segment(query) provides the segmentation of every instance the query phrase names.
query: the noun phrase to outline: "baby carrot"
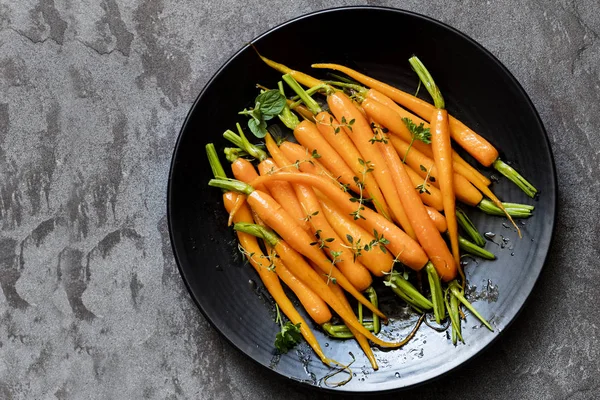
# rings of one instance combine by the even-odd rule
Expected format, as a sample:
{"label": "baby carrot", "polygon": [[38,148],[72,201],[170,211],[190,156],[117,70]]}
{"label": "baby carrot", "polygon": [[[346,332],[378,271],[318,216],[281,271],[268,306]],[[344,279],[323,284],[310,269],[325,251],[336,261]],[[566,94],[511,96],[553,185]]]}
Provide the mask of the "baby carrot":
{"label": "baby carrot", "polygon": [[[353,258],[349,249],[345,248],[341,239],[328,222],[323,213],[319,202],[312,188],[309,186],[301,184],[294,184],[294,189],[299,200],[303,207],[306,218],[312,231],[316,238],[312,243],[325,251],[332,258],[332,262],[337,266],[342,273],[358,291],[363,291],[371,285],[372,279],[367,269],[359,262]],[[278,164],[288,165],[291,163],[277,146],[269,133],[265,138],[267,148],[273,157],[277,160]],[[289,172],[297,172],[294,168]]]}
{"label": "baby carrot", "polygon": [[[380,92],[374,89],[370,89],[365,92],[365,97],[376,101],[388,107],[397,113],[402,118],[406,118],[412,121],[417,126],[423,124],[424,128],[429,128],[429,124],[428,122],[413,114],[401,107],[395,102],[387,96]],[[453,151],[453,160],[455,164],[457,163],[462,165],[469,170],[479,178],[488,186],[492,183],[490,180],[467,162],[455,151]],[[431,157],[431,152],[423,152]],[[430,150],[430,145],[426,147]]]}
{"label": "baby carrot", "polygon": [[[417,174],[424,178],[427,178],[429,183],[436,187],[440,188],[439,175],[439,171],[433,159],[428,157],[415,148],[410,148],[410,144],[392,134],[389,139],[399,155]],[[468,205],[475,206],[480,203],[483,198],[482,194],[462,175],[455,173],[453,175],[453,188],[458,200]]]}
{"label": "baby carrot", "polygon": [[[285,293],[276,274],[268,268],[269,264],[258,243],[254,236],[238,231],[237,236],[247,258],[258,274],[270,295],[271,295],[281,310],[290,320],[295,325],[300,324],[300,331],[307,342],[319,357],[324,364],[338,364],[326,357],[321,347],[309,326],[295,308]],[[252,216],[247,205],[245,203],[234,216],[235,223],[244,222],[252,222]],[[225,207],[228,212],[234,207],[238,193],[226,192],[223,197]]]}
{"label": "baby carrot", "polygon": [[[269,189],[269,192],[274,198],[291,216],[295,218],[298,223],[306,232],[310,232],[310,226],[305,219],[306,215],[299,201],[293,188],[289,183],[280,181],[275,181],[265,186]],[[272,173],[278,169],[278,166],[273,159],[268,158],[260,163],[258,167],[260,175],[266,175]],[[251,182],[237,177],[235,178],[247,183]]]}
{"label": "baby carrot", "polygon": [[270,254],[270,259],[273,263],[275,268],[274,269],[277,275],[294,293],[306,311],[317,324],[321,325],[331,319],[332,315],[327,305],[315,292],[310,289],[299,279],[291,273],[291,272],[279,258],[274,253]]}
{"label": "baby carrot", "polygon": [[[419,242],[434,265],[438,273],[443,280],[448,281],[452,280],[456,276],[457,260],[454,259],[440,233],[429,216],[415,189],[403,163],[390,143],[378,142],[377,145],[382,154],[389,169],[401,201],[405,209],[410,210],[408,216],[410,223],[414,228]],[[446,211],[445,203],[444,201],[444,210]]]}
{"label": "baby carrot", "polygon": [[351,326],[364,335],[374,343],[382,347],[399,347],[397,343],[384,341],[374,335],[364,327],[350,311],[343,306],[337,297],[326,282],[319,276],[296,250],[285,241],[280,239],[273,233],[260,226],[252,224],[242,224],[238,223],[233,228],[265,239],[272,247],[292,273],[300,279],[317,294],[340,316],[347,326]]}
{"label": "baby carrot", "polygon": [[[378,370],[378,365],[373,352],[370,346],[366,337],[359,332],[353,327],[347,327],[351,332],[359,344],[361,348],[364,352],[372,366],[373,370]],[[352,308],[345,295],[343,291],[339,286],[335,285],[331,285],[330,287],[341,303],[348,311],[353,313]]]}
{"label": "baby carrot", "polygon": [[433,156],[438,173],[439,186],[442,193],[444,208],[444,212],[448,228],[452,252],[456,265],[459,265],[460,261],[458,238],[458,224],[456,218],[456,209],[454,187],[454,175],[452,161],[452,153],[447,111],[445,109],[445,103],[442,95],[430,74],[420,60],[415,55],[408,60],[430,94],[434,101],[435,107],[430,117],[431,123],[430,127]]}
{"label": "baby carrot", "polygon": [[416,238],[414,230],[398,197],[398,193],[390,175],[386,172],[385,163],[381,154],[372,143],[373,133],[368,122],[356,108],[348,97],[342,92],[337,92],[328,96],[327,101],[331,111],[334,115],[342,124],[343,128],[359,150],[362,155],[362,163],[368,166],[379,185],[380,188],[390,209],[393,219],[398,222],[405,232],[412,238]]}
{"label": "baby carrot", "polygon": [[341,211],[329,200],[325,198],[321,198],[320,200],[324,214],[331,225],[342,239],[352,250],[355,256],[376,276],[381,277],[390,272],[394,263],[394,259],[390,253],[385,249],[384,243],[382,243],[370,233],[358,225],[348,216]]}
{"label": "baby carrot", "polygon": [[332,174],[356,193],[360,191],[354,180],[354,173],[336,150],[328,143],[320,132],[316,125],[312,124],[300,125],[294,131],[294,135],[297,141],[303,146],[308,149],[309,154],[318,154],[319,161],[330,170]]}
{"label": "baby carrot", "polygon": [[[385,245],[397,258],[400,262],[417,271],[423,268],[428,260],[425,253],[419,244],[393,223],[378,213],[366,207],[361,213],[364,218],[360,218],[354,221],[370,233],[377,229],[380,238],[384,237],[389,242]],[[356,203],[352,201],[352,197],[340,189],[337,185],[326,178],[311,174],[299,173],[279,172],[279,173],[267,176],[261,176],[249,185],[268,182],[272,180],[283,180],[292,183],[301,183],[312,186],[317,189],[341,210],[349,214],[355,210]],[[223,186],[219,183],[211,181],[208,185],[215,186]]]}
{"label": "baby carrot", "polygon": [[355,176],[362,185],[363,192],[367,197],[371,198],[376,209],[387,218],[390,219],[390,215],[389,208],[387,204],[376,180],[367,170],[366,166],[360,162],[362,156],[352,141],[335,118],[328,112],[322,112],[316,115],[316,124],[319,131],[325,139],[340,155],[353,172]]}

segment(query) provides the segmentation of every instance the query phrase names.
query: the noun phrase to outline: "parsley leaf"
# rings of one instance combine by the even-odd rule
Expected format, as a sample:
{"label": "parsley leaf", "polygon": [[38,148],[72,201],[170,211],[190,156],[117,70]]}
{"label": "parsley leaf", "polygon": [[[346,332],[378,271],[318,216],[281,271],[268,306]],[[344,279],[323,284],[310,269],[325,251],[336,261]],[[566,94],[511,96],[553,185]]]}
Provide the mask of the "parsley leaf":
{"label": "parsley leaf", "polygon": [[402,120],[410,132],[414,140],[419,140],[427,144],[431,143],[431,137],[430,128],[425,128],[424,123],[420,123],[418,127],[410,118],[404,117]]}
{"label": "parsley leaf", "polygon": [[292,322],[288,321],[281,327],[281,331],[276,335],[275,344],[276,349],[281,353],[286,353],[298,344],[302,339],[302,335],[300,329],[301,323],[294,325]]}

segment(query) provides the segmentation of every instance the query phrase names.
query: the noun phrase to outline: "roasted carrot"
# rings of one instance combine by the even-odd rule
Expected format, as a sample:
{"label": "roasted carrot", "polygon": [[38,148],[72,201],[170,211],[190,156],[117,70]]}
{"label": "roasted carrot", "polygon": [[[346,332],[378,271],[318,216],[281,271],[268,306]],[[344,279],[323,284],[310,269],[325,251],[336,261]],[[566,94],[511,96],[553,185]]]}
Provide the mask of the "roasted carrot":
{"label": "roasted carrot", "polygon": [[[322,197],[321,202],[323,211],[330,224],[346,244],[347,246],[351,248],[355,256],[376,276],[380,277],[389,272],[393,268],[394,259],[389,252],[385,250],[384,243],[382,243],[370,233],[355,223],[350,217],[346,215],[340,210],[328,199]],[[364,246],[368,246],[366,250]]]}
{"label": "roasted carrot", "polygon": [[443,280],[448,281],[452,280],[456,275],[456,260],[454,260],[440,233],[431,219],[430,219],[426,209],[419,197],[407,172],[397,153],[391,144],[384,142],[375,143],[383,156],[392,177],[399,196],[405,209],[410,210],[408,216],[410,223],[414,228],[419,242],[434,265],[438,273]]}
{"label": "roasted carrot", "polygon": [[[331,283],[327,284],[310,266],[298,252],[284,240],[280,240],[276,235],[257,225],[253,224],[241,224],[237,223],[233,228],[265,239],[274,249],[277,254],[292,273],[300,279],[317,294],[340,316],[347,326],[351,326],[364,335],[374,343],[382,347],[398,347],[397,343],[383,341],[371,333],[358,321],[356,317],[343,306],[337,297],[330,288]],[[368,301],[366,302],[371,305],[373,309],[378,310]]]}
{"label": "roasted carrot", "polygon": [[[370,89],[365,92],[365,98],[374,100],[388,107],[397,113],[402,118],[406,118],[412,121],[416,126],[423,124],[424,128],[428,128],[430,123],[413,114],[401,107],[395,102],[387,96],[380,92],[374,89]],[[454,162],[462,165],[469,170],[479,178],[488,186],[492,183],[490,180],[480,172],[468,163],[455,151],[453,151],[453,160]],[[425,152],[429,156],[431,156],[430,151],[429,153]]]}
{"label": "roasted carrot", "polygon": [[304,308],[310,316],[317,324],[321,325],[326,322],[331,320],[332,315],[326,303],[315,293],[310,289],[299,279],[291,273],[291,272],[279,258],[274,254],[270,254],[270,259],[273,263],[275,267],[275,271],[277,275],[294,293]]}
{"label": "roasted carrot", "polygon": [[[298,223],[306,232],[310,232],[310,226],[306,220],[306,215],[297,197],[293,187],[287,182],[276,181],[266,185],[270,193],[274,198],[291,216],[295,218]],[[278,167],[274,160],[269,158],[261,162],[258,167],[261,176],[277,171]],[[249,183],[249,181],[235,177],[244,182]]]}
{"label": "roasted carrot", "polygon": [[370,173],[366,173],[367,169],[363,162],[361,163],[362,156],[352,141],[346,133],[341,127],[338,121],[328,112],[322,112],[316,115],[316,124],[319,131],[330,145],[337,150],[339,154],[354,173],[354,175],[362,185],[364,195],[372,199],[375,208],[387,218],[390,219],[390,212],[387,204],[376,180]]}
{"label": "roasted carrot", "polygon": [[358,193],[359,189],[354,180],[354,176],[356,176],[340,155],[327,141],[320,132],[317,126],[313,124],[299,125],[294,131],[294,136],[299,143],[308,149],[309,154],[318,154],[320,162],[331,171],[332,174],[356,193]]}
{"label": "roasted carrot", "polygon": [[379,185],[392,214],[392,218],[399,223],[403,230],[412,238],[416,238],[415,233],[407,217],[406,212],[400,201],[391,176],[385,171],[385,163],[381,154],[371,142],[373,134],[368,122],[356,108],[350,99],[342,92],[337,92],[328,96],[327,101],[331,111],[338,121],[342,122],[343,128],[359,150],[362,155],[362,163],[368,166]]}
{"label": "roasted carrot", "polygon": [[[317,238],[310,241],[326,252],[341,272],[356,289],[361,292],[370,286],[372,282],[371,276],[366,268],[359,262],[353,258],[351,252],[343,246],[343,242],[328,222],[322,211],[320,204],[312,188],[309,186],[301,184],[294,184],[294,189],[299,200],[303,207],[305,215],[313,234]],[[277,146],[271,136],[269,134],[265,137],[267,148],[279,165],[290,165],[291,161],[287,159],[281,150]],[[291,172],[298,172],[294,168]]]}

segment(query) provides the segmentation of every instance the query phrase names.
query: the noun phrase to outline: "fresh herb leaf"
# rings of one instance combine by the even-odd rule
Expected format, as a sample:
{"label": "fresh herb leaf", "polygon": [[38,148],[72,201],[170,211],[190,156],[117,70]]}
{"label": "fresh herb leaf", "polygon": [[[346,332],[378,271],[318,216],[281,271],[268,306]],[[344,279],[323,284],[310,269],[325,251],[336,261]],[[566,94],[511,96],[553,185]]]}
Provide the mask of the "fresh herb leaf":
{"label": "fresh herb leaf", "polygon": [[258,138],[263,138],[265,137],[267,132],[266,127],[267,129],[267,124],[265,120],[263,119],[257,121],[257,120],[253,118],[248,121],[248,126],[251,132]]}
{"label": "fresh herb leaf", "polygon": [[285,97],[277,90],[267,90],[257,96],[255,102],[257,105],[260,103],[259,107],[254,107],[259,109],[263,116],[264,120],[268,120],[277,115],[281,113],[285,107],[286,101]]}
{"label": "fresh herb leaf", "polygon": [[279,353],[283,354],[286,353],[297,345],[302,339],[302,335],[300,331],[301,323],[295,324],[295,326],[292,322],[288,321],[284,324],[282,324],[281,318],[279,313],[279,309],[277,308],[279,323],[280,321],[281,329],[277,334],[274,344]]}
{"label": "fresh herb leaf", "polygon": [[280,114],[284,109],[286,102],[285,97],[277,90],[267,90],[258,95],[255,100],[255,104],[254,108],[249,110],[245,109],[238,114],[245,115],[251,118],[248,121],[248,126],[251,132],[258,138],[265,138],[267,131],[267,121]]}
{"label": "fresh herb leaf", "polygon": [[424,123],[420,123],[418,126],[409,118],[406,117],[401,119],[405,124],[414,139],[419,140],[427,144],[431,143],[431,137],[430,128],[425,128]]}

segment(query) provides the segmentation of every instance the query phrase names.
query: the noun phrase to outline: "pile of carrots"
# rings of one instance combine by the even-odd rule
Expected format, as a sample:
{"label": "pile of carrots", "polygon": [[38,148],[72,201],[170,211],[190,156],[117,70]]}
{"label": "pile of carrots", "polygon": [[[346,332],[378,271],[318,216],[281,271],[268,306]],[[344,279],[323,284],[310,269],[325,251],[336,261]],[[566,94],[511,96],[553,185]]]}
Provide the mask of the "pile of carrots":
{"label": "pile of carrots", "polygon": [[[228,131],[223,135],[237,147],[225,149],[235,179],[227,178],[213,144],[208,144],[206,148],[214,176],[208,185],[223,189],[223,202],[238,236],[240,248],[281,310],[325,364],[336,367],[342,365],[326,356],[309,325],[295,308],[283,288],[281,281],[294,293],[312,320],[332,337],[356,339],[374,368],[379,368],[370,344],[393,349],[404,345],[419,327],[422,317],[409,336],[402,341],[392,342],[379,339],[380,321],[386,322],[386,316],[379,310],[377,296],[372,286],[374,279],[380,279],[421,315],[432,311],[437,322],[451,321],[453,342],[463,341],[460,325],[465,307],[491,330],[489,324],[464,297],[465,278],[460,265],[461,250],[492,260],[493,255],[482,248],[485,241],[457,206],[458,202],[498,215],[505,215],[514,224],[512,216],[521,218],[531,216],[532,206],[501,202],[489,188],[490,180],[469,164],[452,147],[452,142],[460,146],[484,166],[492,166],[507,173],[529,196],[536,196],[535,188],[511,168],[508,172],[497,151],[488,141],[448,114],[442,94],[424,65],[415,56],[408,60],[434,101],[433,105],[391,86],[343,66],[334,64],[314,64],[314,68],[326,68],[342,72],[351,78],[338,82],[322,81],[258,55],[266,64],[284,74],[283,79],[297,96],[286,100],[278,116],[292,130],[295,141],[283,141],[279,135],[265,134],[264,146],[251,143],[238,123],[236,132]],[[419,292],[401,271],[406,266],[418,277],[424,270],[430,290]],[[362,317],[364,307],[373,315],[369,321]],[[348,296],[358,303],[357,316]],[[468,240],[459,235],[459,225],[463,227]],[[312,97],[312,93],[318,95],[322,105]],[[285,97],[281,82],[278,91]]]}

